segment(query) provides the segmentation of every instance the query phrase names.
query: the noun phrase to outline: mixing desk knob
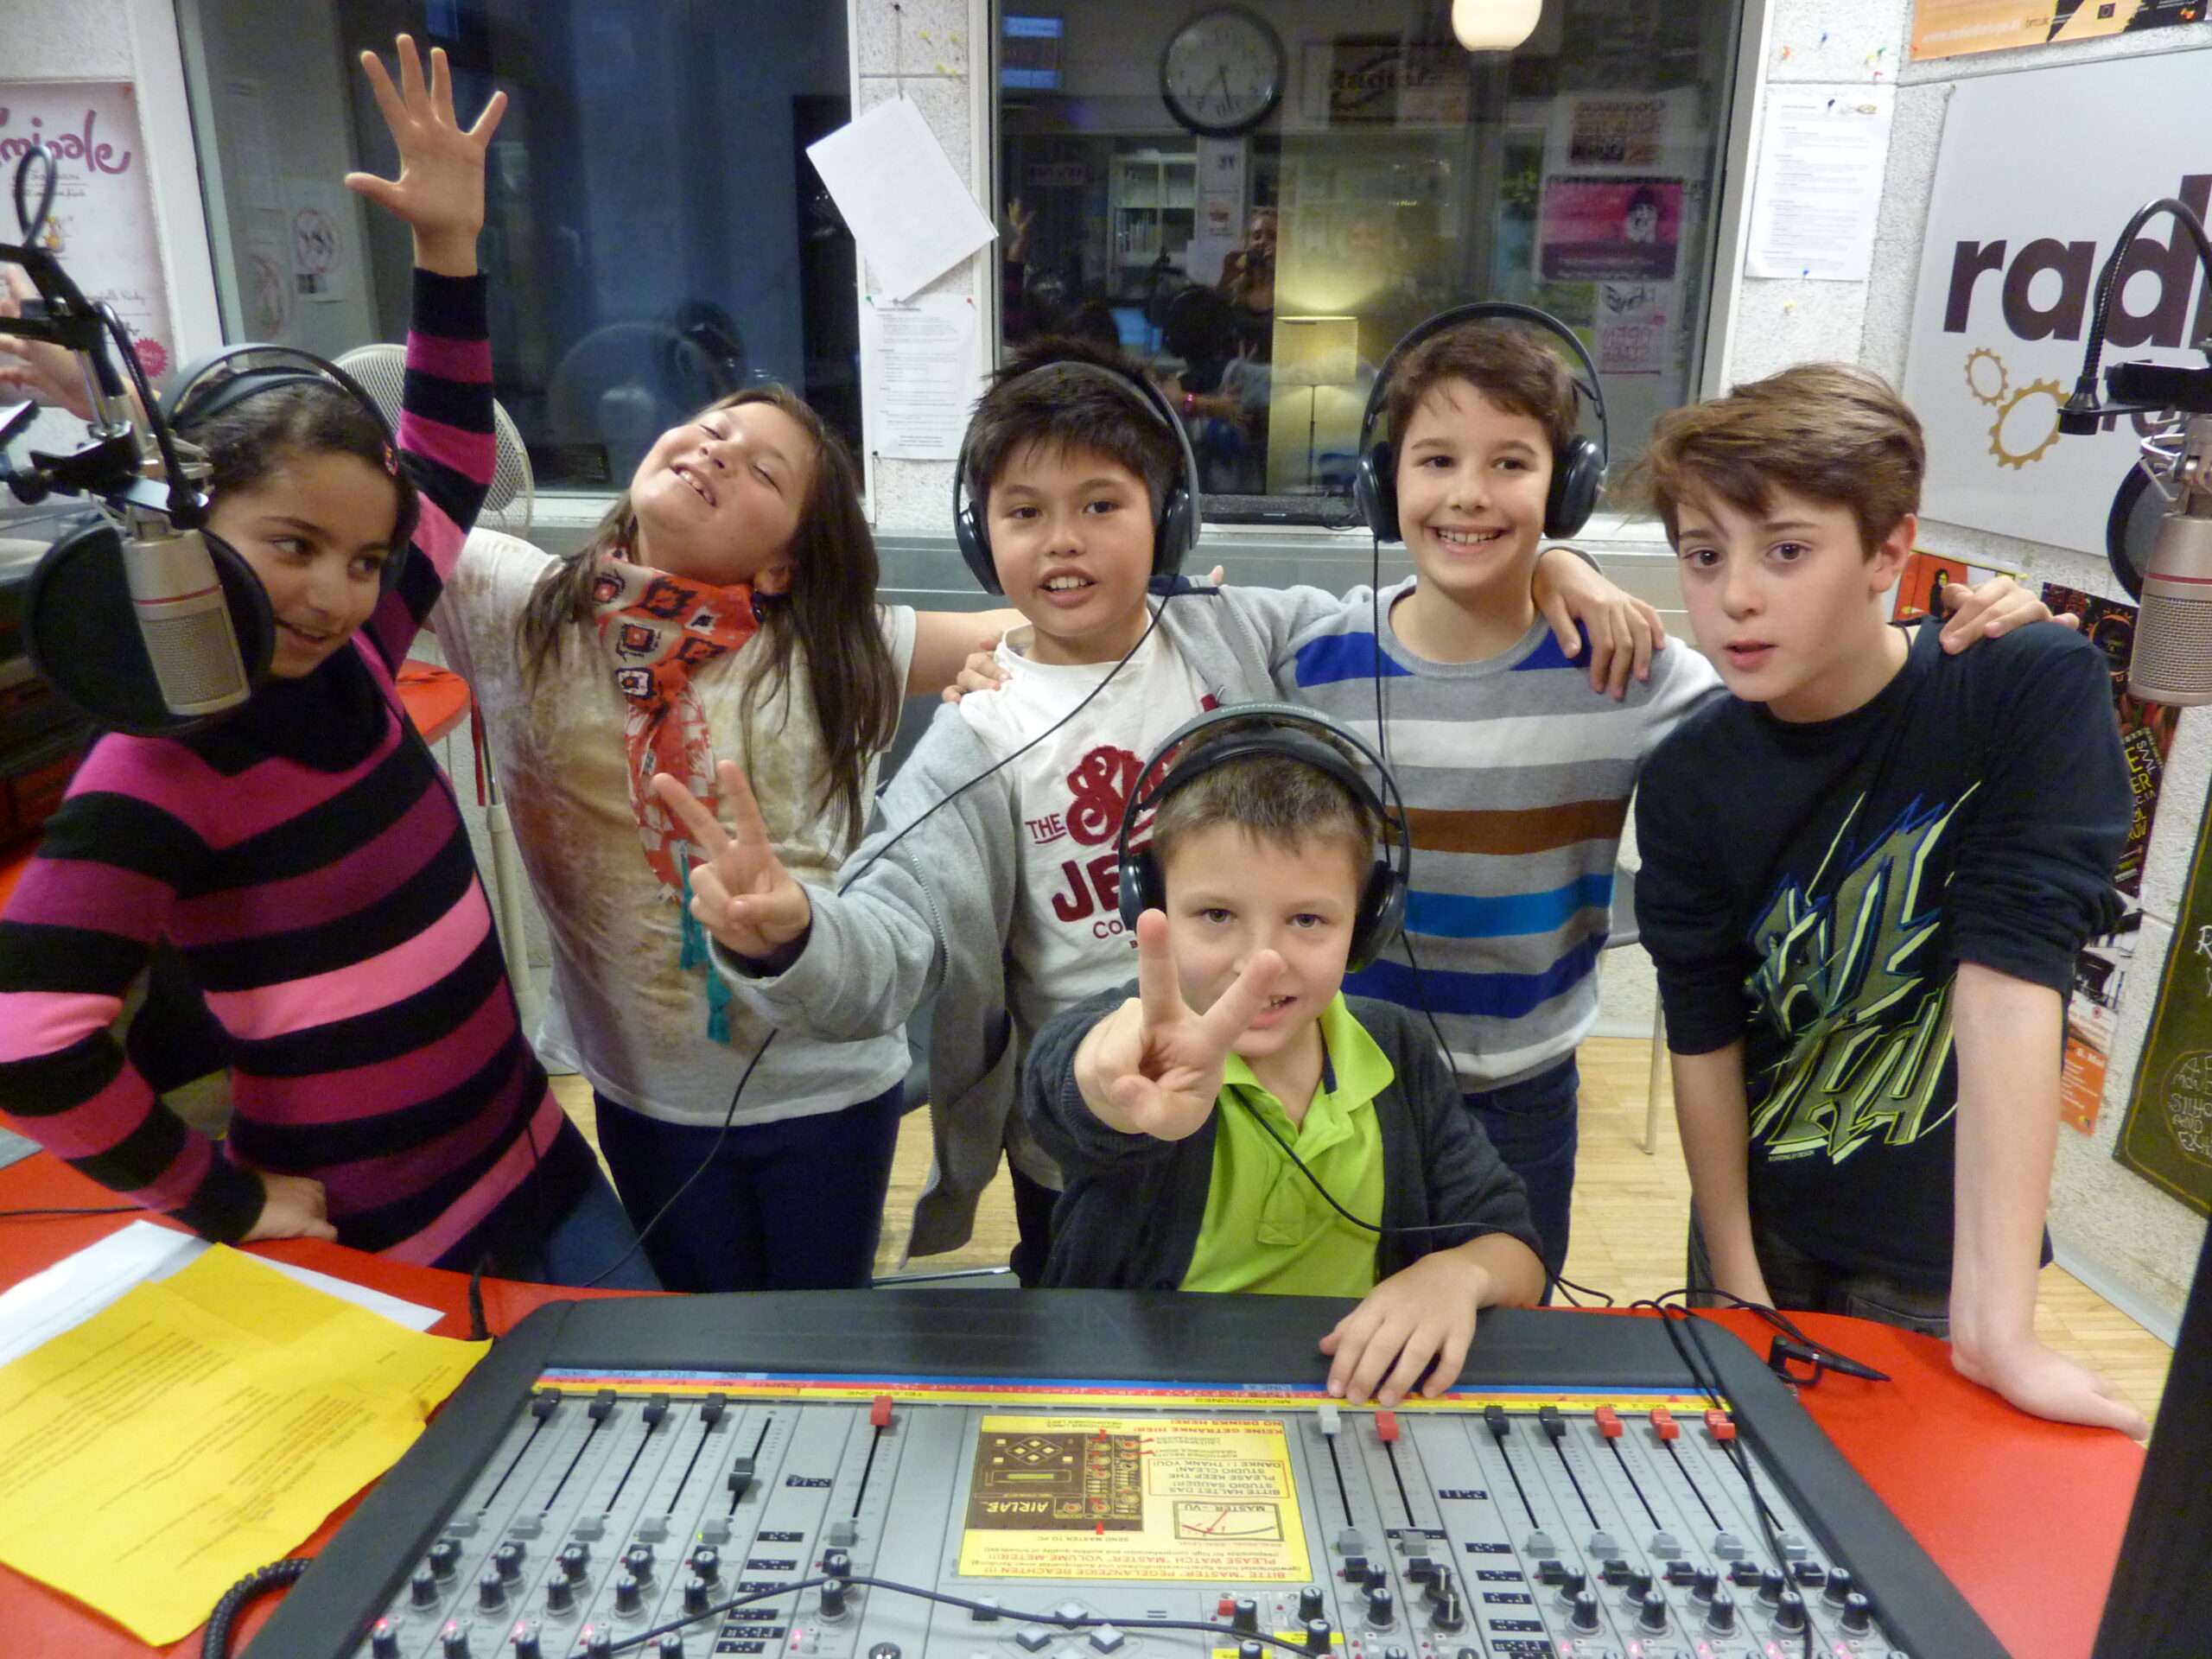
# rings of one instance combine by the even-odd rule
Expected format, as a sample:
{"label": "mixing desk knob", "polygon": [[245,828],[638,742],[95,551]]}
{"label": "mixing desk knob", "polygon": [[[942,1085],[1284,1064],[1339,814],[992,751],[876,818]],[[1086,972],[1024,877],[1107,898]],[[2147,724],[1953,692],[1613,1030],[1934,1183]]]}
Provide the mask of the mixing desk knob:
{"label": "mixing desk knob", "polygon": [[1712,1569],[1699,1569],[1693,1581],[1691,1592],[1694,1600],[1700,1604],[1712,1603],[1719,1592],[1719,1575]]}
{"label": "mixing desk knob", "polygon": [[721,1560],[718,1549],[712,1547],[702,1547],[694,1551],[690,1560],[690,1567],[699,1578],[710,1585],[715,1582],[719,1576]]}
{"label": "mixing desk knob", "polygon": [[456,1570],[461,1553],[459,1541],[450,1538],[441,1538],[433,1544],[427,1554],[428,1564],[434,1575],[441,1580],[452,1577]]}
{"label": "mixing desk knob", "polygon": [[1871,1634],[1872,1627],[1872,1606],[1867,1597],[1853,1591],[1846,1597],[1840,1618],[1840,1626],[1844,1635],[1855,1637]]}
{"label": "mixing desk knob", "polygon": [[562,1549],[556,1559],[556,1564],[566,1580],[571,1583],[581,1582],[588,1569],[590,1553],[588,1546],[580,1543],[573,1543]]}
{"label": "mixing desk knob", "polygon": [[511,1634],[510,1642],[514,1659],[543,1659],[542,1643],[537,1626],[533,1623],[525,1621],[518,1624]]}
{"label": "mixing desk knob", "polygon": [[1847,1567],[1837,1567],[1828,1573],[1826,1586],[1823,1592],[1825,1600],[1832,1606],[1842,1607],[1856,1589],[1855,1577]]}
{"label": "mixing desk knob", "polygon": [[587,1627],[581,1637],[582,1659],[611,1659],[614,1637],[612,1631],[599,1628]]}
{"label": "mixing desk knob", "polygon": [[623,1556],[623,1564],[628,1573],[641,1581],[650,1580],[653,1575],[654,1553],[651,1546],[639,1543],[627,1550]]}
{"label": "mixing desk knob", "polygon": [[1441,1592],[1434,1599],[1431,1624],[1433,1630],[1453,1634],[1463,1628],[1465,1624],[1464,1606],[1458,1589],[1446,1581]]}
{"label": "mixing desk knob", "polygon": [[410,1596],[411,1606],[416,1609],[426,1609],[437,1605],[442,1597],[436,1580],[430,1571],[426,1569],[415,1573],[410,1581]]}
{"label": "mixing desk knob", "polygon": [[1366,1621],[1371,1629],[1382,1630],[1389,1628],[1395,1621],[1395,1603],[1392,1592],[1388,1587],[1378,1586],[1370,1589],[1367,1593]]}
{"label": "mixing desk knob", "polygon": [[1706,1614],[1704,1626],[1707,1632],[1717,1635],[1726,1635],[1733,1632],[1737,1626],[1737,1615],[1733,1598],[1726,1591],[1716,1591]]}
{"label": "mixing desk knob", "polygon": [[1555,1577],[1558,1586],[1558,1599],[1561,1605],[1571,1606],[1587,1586],[1587,1575],[1580,1569],[1561,1569]]}
{"label": "mixing desk knob", "polygon": [[1262,1659],[1265,1650],[1259,1641],[1248,1639],[1239,1643],[1236,1651],[1238,1659]]}
{"label": "mixing desk knob", "polygon": [[1576,1593],[1573,1599],[1569,1623],[1571,1630],[1578,1635],[1595,1634],[1601,1629],[1597,1593],[1586,1588]]}
{"label": "mixing desk knob", "polygon": [[1332,1636],[1332,1628],[1326,1619],[1318,1618],[1306,1621],[1304,1629],[1307,1651],[1316,1655],[1325,1655],[1331,1652]]}
{"label": "mixing desk knob", "polygon": [[887,1641],[876,1643],[868,1650],[867,1659],[901,1659],[901,1650],[898,1644]]}
{"label": "mixing desk knob", "polygon": [[[1234,1602],[1230,1622],[1232,1630],[1243,1634],[1255,1634],[1258,1629],[1258,1605],[1254,1598],[1242,1598]],[[1318,1595],[1314,1598],[1317,1605],[1313,1612],[1307,1613],[1306,1596],[1301,1592],[1300,1605],[1301,1618],[1310,1618],[1319,1615]]]}
{"label": "mixing desk knob", "polygon": [[1325,1616],[1325,1605],[1323,1592],[1319,1586],[1308,1585],[1300,1590],[1297,1605],[1299,1618],[1301,1622]]}
{"label": "mixing desk knob", "polygon": [[826,1622],[839,1620],[845,1617],[848,1610],[848,1586],[844,1579],[829,1578],[823,1582],[820,1592],[820,1618]]}
{"label": "mixing desk knob", "polygon": [[1663,1633],[1668,1625],[1668,1609],[1664,1596],[1656,1590],[1651,1590],[1643,1597],[1637,1607],[1637,1629],[1640,1633],[1653,1635]]}
{"label": "mixing desk knob", "polygon": [[711,1603],[711,1587],[705,1578],[695,1575],[686,1582],[683,1593],[682,1609],[686,1615],[696,1617],[706,1613]]}
{"label": "mixing desk knob", "polygon": [[1807,1628],[1807,1615],[1802,1595],[1795,1590],[1784,1591],[1779,1599],[1774,1615],[1774,1627],[1778,1633],[1796,1634]]}
{"label": "mixing desk knob", "polygon": [[370,1638],[371,1659],[399,1659],[400,1650],[399,1634],[390,1620],[380,1618],[372,1629]]}
{"label": "mixing desk knob", "polygon": [[441,1631],[441,1650],[443,1659],[470,1659],[470,1647],[467,1630],[457,1621],[449,1621]]}
{"label": "mixing desk knob", "polygon": [[616,1580],[614,1586],[614,1610],[618,1615],[634,1615],[641,1610],[643,1600],[641,1584],[634,1575],[626,1573]]}
{"label": "mixing desk knob", "polygon": [[525,1547],[521,1544],[511,1541],[502,1545],[494,1554],[492,1563],[502,1581],[512,1583],[520,1579],[526,1554]]}
{"label": "mixing desk knob", "polygon": [[1411,1656],[1407,1649],[1402,1647],[1392,1646],[1383,1649],[1382,1659],[1411,1659]]}
{"label": "mixing desk knob", "polygon": [[486,1612],[497,1612],[504,1608],[507,1600],[505,1582],[496,1570],[484,1573],[479,1581],[478,1609]]}
{"label": "mixing desk knob", "polygon": [[659,1638],[656,1650],[658,1659],[684,1659],[684,1643],[682,1632],[668,1632]]}
{"label": "mixing desk knob", "polygon": [[1622,1580],[1624,1589],[1624,1601],[1631,1607],[1639,1605],[1644,1596],[1653,1587],[1653,1580],[1650,1573],[1639,1568],[1631,1568]]}
{"label": "mixing desk knob", "polygon": [[558,1577],[549,1579],[545,1586],[544,1599],[545,1611],[550,1617],[566,1617],[575,1610],[575,1589],[570,1580]]}

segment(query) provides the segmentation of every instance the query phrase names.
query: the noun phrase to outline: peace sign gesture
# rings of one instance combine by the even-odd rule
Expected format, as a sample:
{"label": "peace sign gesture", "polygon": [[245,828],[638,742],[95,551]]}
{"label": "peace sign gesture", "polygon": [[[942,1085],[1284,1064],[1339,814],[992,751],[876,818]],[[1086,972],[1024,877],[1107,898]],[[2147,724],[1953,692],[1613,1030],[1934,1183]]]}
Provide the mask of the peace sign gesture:
{"label": "peace sign gesture", "polygon": [[804,888],[779,862],[746,777],[734,762],[723,760],[716,772],[734,831],[725,831],[713,812],[672,775],[657,772],[652,780],[653,790],[708,859],[692,867],[690,913],[725,946],[741,957],[770,958],[805,933],[810,923],[810,905]]}
{"label": "peace sign gesture", "polygon": [[494,92],[472,128],[461,129],[454,110],[450,72],[443,48],[432,49],[428,81],[412,37],[401,34],[396,41],[400,78],[397,87],[376,54],[364,52],[359,60],[400,155],[401,172],[396,181],[359,172],[347,174],[344,183],[408,223],[414,229],[416,265],[447,276],[471,276],[476,272],[476,240],[483,222],[485,154],[506,106],[505,92]]}
{"label": "peace sign gesture", "polygon": [[1223,1085],[1226,1058],[1254,1018],[1262,1011],[1284,963],[1274,950],[1259,951],[1204,1014],[1194,1012],[1185,1001],[1169,941],[1166,914],[1149,909],[1139,917],[1136,929],[1140,995],[1126,1001],[1094,1027],[1077,1050],[1074,1075],[1086,1103],[1100,1120],[1116,1130],[1177,1141],[1196,1132],[1207,1119]]}

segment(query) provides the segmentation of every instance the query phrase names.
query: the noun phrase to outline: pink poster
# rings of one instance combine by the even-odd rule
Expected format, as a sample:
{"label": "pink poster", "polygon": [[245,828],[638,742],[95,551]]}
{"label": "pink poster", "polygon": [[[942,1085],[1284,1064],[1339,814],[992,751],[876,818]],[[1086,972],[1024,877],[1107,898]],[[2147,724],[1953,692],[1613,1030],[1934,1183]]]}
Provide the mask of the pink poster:
{"label": "pink poster", "polygon": [[1554,175],[1544,182],[1539,239],[1540,274],[1545,280],[1578,282],[1664,282],[1675,276],[1681,230],[1682,182],[1675,178]]}
{"label": "pink poster", "polygon": [[[112,302],[133,335],[148,377],[157,379],[173,366],[174,340],[134,87],[128,81],[16,82],[0,82],[0,177],[11,181],[22,156],[34,143],[43,141],[59,164],[59,179],[43,241],[89,300]],[[14,240],[16,232],[12,207],[0,208],[0,239]]]}

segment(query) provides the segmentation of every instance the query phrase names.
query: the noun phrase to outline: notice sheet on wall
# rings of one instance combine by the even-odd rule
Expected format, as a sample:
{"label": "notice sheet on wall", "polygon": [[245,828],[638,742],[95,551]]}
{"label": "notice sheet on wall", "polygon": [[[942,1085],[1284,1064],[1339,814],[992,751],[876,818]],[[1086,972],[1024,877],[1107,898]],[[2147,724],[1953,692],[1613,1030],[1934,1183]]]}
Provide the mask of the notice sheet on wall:
{"label": "notice sheet on wall", "polygon": [[1894,89],[1883,85],[1806,85],[1769,88],[1745,254],[1745,275],[1755,277],[1866,282],[1868,278],[1894,103]]}
{"label": "notice sheet on wall", "polygon": [[900,304],[873,298],[861,307],[862,355],[869,452],[877,458],[956,460],[971,405],[978,392],[977,308],[969,296],[932,295]]}

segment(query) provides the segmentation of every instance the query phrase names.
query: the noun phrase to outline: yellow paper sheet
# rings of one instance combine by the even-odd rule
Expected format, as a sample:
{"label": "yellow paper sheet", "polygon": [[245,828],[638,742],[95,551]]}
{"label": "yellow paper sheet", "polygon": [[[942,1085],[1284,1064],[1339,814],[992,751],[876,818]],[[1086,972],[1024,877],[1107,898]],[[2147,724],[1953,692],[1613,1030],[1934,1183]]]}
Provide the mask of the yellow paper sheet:
{"label": "yellow paper sheet", "polygon": [[430,1410],[454,1388],[489,1345],[421,1335],[283,1275],[251,1256],[219,1246],[168,1280],[140,1286],[100,1313],[0,1370],[0,1560],[92,1606],[156,1646],[177,1641],[203,1622],[232,1582],[300,1545],[335,1508],[388,1469],[418,1436]]}

